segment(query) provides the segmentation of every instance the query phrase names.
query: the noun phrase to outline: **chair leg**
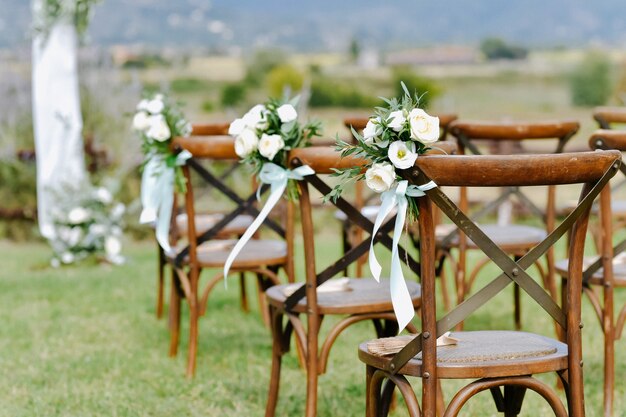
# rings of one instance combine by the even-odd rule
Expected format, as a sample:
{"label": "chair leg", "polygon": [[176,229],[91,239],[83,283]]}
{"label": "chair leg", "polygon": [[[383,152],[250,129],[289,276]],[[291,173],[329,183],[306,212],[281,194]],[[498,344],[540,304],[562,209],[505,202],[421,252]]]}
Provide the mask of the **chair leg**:
{"label": "chair leg", "polygon": [[[615,358],[615,329],[613,319],[613,301],[612,288],[605,288],[605,296],[603,314],[604,351],[604,417],[613,417],[614,386]],[[612,292],[608,297],[606,292]]]}
{"label": "chair leg", "polygon": [[249,311],[249,306],[246,289],[245,284],[245,272],[241,271],[239,275],[240,289],[240,303],[242,311],[246,312],[247,314]]}
{"label": "chair leg", "polygon": [[165,256],[163,250],[157,242],[158,252],[158,275],[157,290],[156,311],[156,315],[157,319],[162,318],[163,314],[164,304],[165,268],[166,263]]}
{"label": "chair leg", "polygon": [[197,353],[198,341],[198,326],[199,316],[197,306],[195,303],[195,300],[190,300],[190,306],[189,310],[190,322],[189,343],[188,350],[188,360],[186,374],[187,378],[193,378],[195,374],[196,366]]}
{"label": "chair leg", "polygon": [[271,320],[272,344],[272,363],[270,377],[270,382],[266,407],[265,417],[274,417],[278,398],[280,383],[280,377],[283,353],[282,330],[282,314],[279,313],[275,307],[271,306],[269,308]]}
{"label": "chair leg", "polygon": [[271,285],[271,281],[268,285],[265,278],[262,274],[258,273],[256,274],[257,280],[257,290],[259,310],[260,310],[262,319],[266,327],[271,327],[271,320],[270,315],[265,297],[265,290]]}
{"label": "chair leg", "polygon": [[518,284],[514,282],[514,313],[515,329],[519,331],[521,328],[521,297],[520,288]]}
{"label": "chair leg", "polygon": [[169,356],[173,357],[177,355],[180,333],[181,307],[181,296],[176,275],[172,267],[172,273],[170,293],[169,319],[170,339]]}

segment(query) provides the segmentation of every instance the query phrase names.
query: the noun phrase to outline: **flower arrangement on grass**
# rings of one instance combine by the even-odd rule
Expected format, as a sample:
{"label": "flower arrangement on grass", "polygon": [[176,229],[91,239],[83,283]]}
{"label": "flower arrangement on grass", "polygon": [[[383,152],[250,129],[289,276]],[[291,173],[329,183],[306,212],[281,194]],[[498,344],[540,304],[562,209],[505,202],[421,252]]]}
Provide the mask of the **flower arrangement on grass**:
{"label": "flower arrangement on grass", "polygon": [[[338,199],[346,182],[364,180],[371,190],[380,194],[395,190],[403,180],[397,171],[412,168],[419,155],[428,151],[439,138],[440,133],[438,117],[431,116],[419,107],[419,97],[408,92],[406,86],[402,84],[405,93],[402,98],[383,99],[387,105],[386,107],[377,107],[374,114],[368,121],[361,135],[352,128],[352,133],[357,140],[355,144],[338,140],[336,149],[341,152],[343,157],[351,155],[367,160],[365,165],[335,171],[335,175],[342,179],[326,198]],[[413,199],[409,198],[409,215],[417,218],[417,206]],[[407,189],[410,194],[416,186],[408,186]]]}
{"label": "flower arrangement on grass", "polygon": [[65,185],[57,196],[59,203],[57,210],[53,214],[53,221],[56,238],[51,243],[54,253],[50,264],[55,267],[65,264],[71,264],[92,257],[98,260],[102,260],[115,264],[121,264],[124,260],[121,254],[122,246],[121,240],[123,223],[122,218],[125,211],[124,204],[115,202],[111,192],[106,188],[102,187],[94,188],[90,186],[73,187]]}
{"label": "flower arrangement on grass", "polygon": [[313,170],[306,165],[290,170],[287,166],[288,152],[293,149],[309,146],[312,138],[319,135],[320,125],[316,122],[309,123],[302,125],[297,121],[298,115],[296,108],[298,97],[285,102],[270,98],[266,103],[255,105],[243,116],[233,121],[229,128],[229,134],[234,137],[235,153],[241,158],[243,162],[251,165],[260,182],[270,186],[270,194],[259,215],[233,248],[224,265],[224,277],[227,277],[231,265],[235,258],[266,218],[287,189],[287,198],[295,201],[298,197],[298,191],[294,180],[301,180],[304,176],[314,174]]}

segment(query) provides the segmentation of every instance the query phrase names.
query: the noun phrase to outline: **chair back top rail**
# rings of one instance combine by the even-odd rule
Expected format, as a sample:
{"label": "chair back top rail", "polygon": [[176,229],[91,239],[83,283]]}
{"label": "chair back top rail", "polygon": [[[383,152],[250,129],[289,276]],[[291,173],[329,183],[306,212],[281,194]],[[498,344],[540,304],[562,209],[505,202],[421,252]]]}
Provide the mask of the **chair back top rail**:
{"label": "chair back top rail", "polygon": [[626,131],[614,130],[601,129],[594,132],[589,139],[589,145],[591,149],[613,149],[621,151],[626,151]]}
{"label": "chair back top rail", "polygon": [[532,122],[502,122],[470,121],[456,120],[450,126],[450,133],[457,137],[461,135],[468,139],[499,140],[519,140],[548,139],[570,137],[576,133],[580,126],[578,122],[574,121],[554,121]]}
{"label": "chair back top rail", "polygon": [[611,123],[626,123],[626,107],[596,107],[593,113],[593,117],[603,129],[609,129]]}
{"label": "chair back top rail", "polygon": [[[332,147],[324,146],[311,146],[313,147],[295,149],[290,152],[289,157],[289,165],[293,167],[304,165],[308,165],[318,174],[332,174],[334,169],[344,169],[367,164],[366,160],[353,156],[341,157],[341,153]],[[456,153],[457,145],[453,142],[449,141],[433,143],[433,149],[428,153],[433,154],[444,154],[442,153],[452,154]]]}
{"label": "chair back top rail", "polygon": [[[581,183],[594,181],[601,177],[610,165],[620,160],[622,154],[617,151],[588,152],[553,154],[482,156],[466,155],[435,155],[417,158],[416,164],[427,176],[440,186],[490,187],[495,186],[534,186]],[[417,175],[420,170],[415,170],[410,174]],[[519,172],[524,172],[524,176],[520,177]]]}
{"label": "chair back top rail", "polygon": [[[351,127],[358,131],[363,130],[370,118],[367,117],[349,117],[344,119],[343,123],[347,128]],[[437,116],[439,118],[440,126],[444,128],[459,117],[455,114],[442,113],[438,114],[433,114],[433,116]]]}
{"label": "chair back top rail", "polygon": [[229,131],[230,123],[224,122],[219,123],[193,124],[192,129],[191,136],[218,136],[220,135],[227,136]]}
{"label": "chair back top rail", "polygon": [[227,136],[192,136],[188,137],[175,137],[171,145],[175,149],[184,149],[190,152],[194,158],[218,160],[237,160],[239,156],[235,153],[234,142],[234,138]]}

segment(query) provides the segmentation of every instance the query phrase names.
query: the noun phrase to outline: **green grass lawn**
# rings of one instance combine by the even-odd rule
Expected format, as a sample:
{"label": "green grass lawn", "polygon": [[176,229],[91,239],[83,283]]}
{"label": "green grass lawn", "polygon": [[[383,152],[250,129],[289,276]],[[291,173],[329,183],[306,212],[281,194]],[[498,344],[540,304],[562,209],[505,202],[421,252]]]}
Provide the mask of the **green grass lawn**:
{"label": "green grass lawn", "polygon": [[[231,280],[228,290],[219,285],[209,302],[208,313],[201,321],[197,377],[192,381],[185,379],[186,325],[179,357],[172,359],[167,357],[168,337],[165,320],[158,321],[154,315],[155,281],[156,266],[154,245],[150,243],[130,243],[126,250],[128,261],[124,266],[84,266],[55,269],[44,267],[50,254],[43,244],[18,244],[0,242],[2,269],[0,276],[0,416],[259,416],[263,414],[267,391],[271,349],[269,332],[262,323],[255,303],[247,315],[239,309],[237,280]],[[319,416],[364,416],[364,365],[355,357],[358,343],[374,336],[373,327],[367,322],[353,327],[339,339],[331,355],[328,373],[320,378]],[[586,401],[589,416],[601,415],[602,361],[601,332],[589,306],[586,302],[584,337]],[[304,408],[305,379],[293,353],[284,360],[282,387],[277,414],[281,416],[302,416]],[[467,323],[467,328],[512,328],[511,291],[506,291],[489,307],[476,313]],[[626,415],[624,401],[626,362],[623,351],[624,341],[619,341],[617,349],[617,368],[616,415]],[[550,335],[553,330],[548,319],[539,315],[526,296],[524,311],[526,329]],[[496,416],[489,393],[476,397],[466,408],[463,415]],[[551,415],[546,405],[534,394],[529,394],[522,415],[533,416]],[[325,236],[323,248],[326,256],[336,251],[339,243]],[[461,381],[443,382],[447,400]],[[393,415],[405,416],[401,405]],[[545,379],[552,384],[556,380],[551,376]]]}

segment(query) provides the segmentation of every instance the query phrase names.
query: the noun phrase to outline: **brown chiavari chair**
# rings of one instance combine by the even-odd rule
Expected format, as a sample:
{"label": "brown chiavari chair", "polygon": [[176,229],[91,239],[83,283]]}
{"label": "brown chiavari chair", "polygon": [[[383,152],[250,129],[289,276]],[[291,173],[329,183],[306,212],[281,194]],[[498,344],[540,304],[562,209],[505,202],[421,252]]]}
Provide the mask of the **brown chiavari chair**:
{"label": "brown chiavari chair", "polygon": [[[292,333],[295,337],[298,348],[302,350],[307,378],[306,389],[306,417],[316,416],[318,379],[326,370],[330,351],[338,336],[351,325],[366,320],[372,320],[378,336],[398,334],[398,326],[393,312],[388,279],[378,283],[372,278],[350,278],[347,284],[347,291],[333,292],[318,292],[317,288],[332,277],[341,273],[351,264],[368,251],[373,222],[368,219],[353,205],[341,197],[334,205],[348,216],[352,222],[363,229],[368,237],[354,246],[334,262],[325,261],[323,268],[317,269],[313,211],[312,190],[327,195],[332,189],[319,175],[332,174],[332,168],[342,168],[362,165],[363,161],[352,157],[342,158],[332,147],[312,147],[291,151],[289,159],[291,169],[307,164],[317,173],[297,182],[301,196],[299,200],[304,248],[305,282],[288,296],[285,285],[271,287],[266,293],[270,309],[273,342],[272,357],[272,367],[266,412],[266,417],[274,416],[278,400],[282,356],[288,352]],[[388,234],[393,230],[395,221],[391,220],[382,226],[377,236],[377,243],[391,249],[392,239]],[[329,331],[323,341],[320,335],[320,328],[323,318],[329,315],[343,316]],[[420,306],[420,286],[415,282],[406,282],[415,308]],[[404,249],[399,248],[400,258],[415,272],[419,267]]]}
{"label": "brown chiavari chair", "polygon": [[[606,187],[601,194],[599,207],[594,207],[594,211],[599,212],[600,228],[599,257],[586,257],[584,261],[583,282],[582,291],[589,298],[600,324],[604,338],[603,344],[604,356],[604,416],[609,417],[613,415],[615,368],[615,344],[621,337],[626,319],[626,305],[621,306],[619,313],[615,316],[614,307],[614,292],[616,288],[626,288],[626,262],[623,255],[626,250],[626,238],[614,245],[613,230],[623,230],[625,224],[621,222],[615,223],[615,217],[612,212],[615,206],[619,209],[622,202],[611,200],[611,187]],[[614,149],[622,152],[626,151],[626,131],[600,130],[594,133],[589,140],[589,144],[592,149]],[[563,277],[567,278],[568,259],[556,263],[556,272]],[[619,170],[626,176],[626,168],[622,165]]]}
{"label": "brown chiavari chair", "polygon": [[[482,187],[539,186],[580,184],[582,189],[578,206],[547,237],[518,259],[512,259],[507,251],[495,242],[438,188],[427,191],[426,196],[418,199],[422,298],[422,333],[416,336],[405,336],[362,343],[359,348],[359,358],[366,364],[367,398],[366,402],[367,416],[387,416],[391,396],[396,386],[404,398],[411,416],[433,417],[437,414],[447,417],[456,417],[469,399],[480,392],[490,390],[497,410],[507,417],[519,415],[525,393],[529,389],[543,397],[558,417],[581,417],[585,415],[582,369],[581,314],[582,271],[586,229],[592,203],[620,166],[621,153],[614,151],[550,155],[456,156],[419,157],[413,170],[405,170],[405,178],[414,184],[424,184],[431,180],[441,186]],[[501,269],[488,284],[438,320],[436,313],[435,282],[437,257],[433,205],[437,207]],[[537,304],[534,315],[544,312],[552,318],[562,330],[563,342],[537,334],[518,331],[489,330],[452,332],[457,344],[437,347],[437,339],[491,300],[511,283],[517,283]],[[568,278],[565,289],[565,302],[563,306],[528,275],[527,270],[568,231],[570,235]],[[470,379],[474,380],[458,391],[447,405],[437,404],[438,382],[442,379]],[[532,375],[556,371],[564,387],[568,404],[564,406],[554,389]],[[421,378],[422,393],[420,403],[408,380],[408,376]]]}
{"label": "brown chiavari chair", "polygon": [[[162,318],[164,307],[165,277],[165,268],[167,264],[165,255],[161,247],[157,242],[158,264],[157,295],[156,304],[156,314],[157,318]],[[254,218],[247,214],[241,214],[235,218],[221,230],[216,234],[215,238],[230,238],[241,235],[252,222]],[[201,137],[224,136],[228,135],[229,123],[215,123],[213,124],[193,124],[191,135],[195,137]],[[183,212],[181,213],[174,213],[170,230],[170,239],[172,244],[178,241],[180,237],[186,236],[188,224],[187,219],[187,214]],[[209,213],[196,213],[195,224],[199,233],[203,233],[213,226],[224,217],[224,213],[213,212]],[[244,311],[248,310],[247,296],[243,284],[243,276],[240,276],[241,304]],[[230,168],[226,169],[218,178],[224,179],[230,175],[238,166],[238,162],[233,162]]]}
{"label": "brown chiavari chair", "polygon": [[[546,122],[526,123],[474,122],[454,121],[450,127],[450,133],[456,140],[461,154],[481,155],[485,150],[484,144],[488,144],[487,152],[507,149],[512,153],[524,153],[523,144],[528,141],[548,147],[544,152],[561,153],[569,140],[578,130],[579,126],[578,122]],[[548,185],[545,209],[542,209],[518,187],[505,187],[497,198],[483,203],[481,208],[472,214],[471,219],[480,223],[487,216],[496,212],[501,205],[515,197],[522,207],[542,221],[545,227],[540,227],[514,223],[504,224],[481,223],[480,227],[486,234],[513,257],[521,257],[542,240],[553,229],[556,217],[555,208],[555,188]],[[467,251],[477,249],[476,243],[460,234],[457,228],[451,227],[444,233],[438,233],[437,240],[439,259],[438,272],[443,274],[445,261],[452,262],[457,292],[457,302],[461,303],[471,289],[479,273],[489,262],[486,257],[479,261],[471,271],[467,271]],[[538,262],[534,265],[539,269],[543,284],[554,298],[558,293],[554,279],[554,255],[551,249],[546,255],[546,269]],[[521,327],[520,296],[519,286],[514,285],[514,308],[515,325],[518,331]],[[461,187],[459,204],[462,210],[469,210],[468,192],[466,187]],[[458,253],[456,261],[451,253],[455,248]]]}
{"label": "brown chiavari chair", "polygon": [[[243,197],[239,195],[237,186],[231,187],[214,173],[200,160],[219,161],[239,161],[234,149],[234,139],[225,135],[207,138],[193,136],[188,138],[176,138],[173,145],[175,149],[185,149],[193,155],[182,168],[187,182],[187,188],[184,200],[187,219],[187,242],[178,244],[172,253],[166,253],[166,258],[173,268],[170,307],[170,356],[176,355],[178,346],[181,314],[181,298],[186,299],[189,308],[190,332],[187,375],[191,377],[195,371],[198,340],[198,320],[205,312],[211,290],[224,279],[222,268],[237,239],[215,239],[234,219],[244,214],[256,217],[259,212],[255,206],[257,198],[255,189]],[[284,269],[289,279],[293,276],[291,250],[291,235],[288,231],[291,227],[291,207],[287,206],[287,230],[270,218],[263,223],[282,238],[277,240],[263,239],[253,239],[248,242],[233,263],[231,269],[233,273],[254,273],[257,278],[259,303],[264,320],[269,324],[269,314],[265,302],[264,291],[271,286],[280,284],[278,273],[280,269]],[[196,226],[197,215],[195,209],[194,186],[190,176],[192,170],[203,180],[225,196],[237,207],[224,215],[205,232]],[[204,288],[200,287],[200,275],[203,269],[218,269],[217,273],[210,279]],[[260,192],[266,192],[268,187],[263,185]]]}

